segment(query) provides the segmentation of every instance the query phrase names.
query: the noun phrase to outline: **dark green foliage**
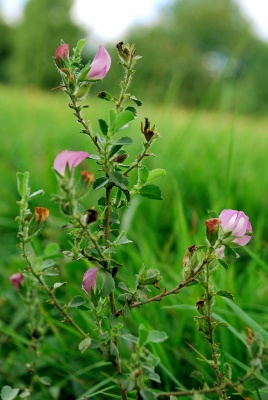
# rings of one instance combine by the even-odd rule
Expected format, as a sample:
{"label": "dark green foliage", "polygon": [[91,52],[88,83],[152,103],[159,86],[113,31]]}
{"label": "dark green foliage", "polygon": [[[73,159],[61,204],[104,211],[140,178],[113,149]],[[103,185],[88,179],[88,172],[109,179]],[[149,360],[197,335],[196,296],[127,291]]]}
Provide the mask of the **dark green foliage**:
{"label": "dark green foliage", "polygon": [[[267,112],[268,102],[266,65],[268,58],[268,46],[256,37],[251,28],[249,23],[233,0],[179,0],[165,7],[154,26],[141,26],[132,30],[127,40],[135,43],[143,57],[138,66],[139,79],[135,83],[136,94],[145,100],[149,99],[159,103],[178,103],[188,107],[199,106],[211,108],[218,106],[231,111],[236,110],[245,113]],[[107,80],[117,83],[116,70],[112,68]]]}
{"label": "dark green foliage", "polygon": [[65,42],[70,44],[70,49],[75,45],[77,41],[81,36],[85,36],[82,30],[75,25],[70,19],[70,9],[72,5],[72,0],[60,0],[56,1],[52,0],[30,0],[26,5],[23,19],[19,25],[14,29],[13,56],[10,61],[10,81],[20,84],[31,84],[39,86],[51,88],[59,83],[54,69],[52,57],[55,53],[56,48],[60,45],[60,41],[64,38]]}

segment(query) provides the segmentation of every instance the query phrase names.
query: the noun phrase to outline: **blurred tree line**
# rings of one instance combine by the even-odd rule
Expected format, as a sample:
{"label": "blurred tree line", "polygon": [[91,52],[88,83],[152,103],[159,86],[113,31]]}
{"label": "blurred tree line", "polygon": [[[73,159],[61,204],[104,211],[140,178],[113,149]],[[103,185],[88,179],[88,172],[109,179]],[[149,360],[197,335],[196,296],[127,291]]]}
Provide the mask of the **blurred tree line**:
{"label": "blurred tree line", "polygon": [[[252,30],[249,22],[241,12],[234,0],[175,0],[172,4],[163,8],[156,22],[150,26],[137,26],[124,37],[124,41],[134,42],[143,59],[138,64],[139,79],[135,80],[135,94],[148,100],[161,103],[179,104],[189,107],[223,108],[230,111],[234,110],[244,113],[264,113],[268,111],[268,44],[260,40]],[[28,0],[22,21],[16,26],[8,26],[2,19],[0,23],[1,39],[0,43],[1,81],[17,84],[31,84],[50,88],[58,84],[58,77],[55,73],[51,57],[62,38],[73,47],[79,38],[87,35],[69,19],[72,0]],[[111,91],[115,90],[120,78],[120,70],[114,62],[105,82],[105,87],[111,87]],[[109,50],[116,61],[115,46]],[[101,85],[93,89],[98,91]]]}

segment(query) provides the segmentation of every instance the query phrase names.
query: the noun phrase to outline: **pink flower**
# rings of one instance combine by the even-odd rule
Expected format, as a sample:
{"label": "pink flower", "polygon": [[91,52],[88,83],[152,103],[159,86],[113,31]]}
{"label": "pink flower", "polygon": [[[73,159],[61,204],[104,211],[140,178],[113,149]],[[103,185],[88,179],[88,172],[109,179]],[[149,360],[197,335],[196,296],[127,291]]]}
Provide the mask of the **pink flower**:
{"label": "pink flower", "polygon": [[59,65],[61,64],[61,60],[64,60],[65,56],[67,59],[69,56],[69,45],[67,44],[63,44],[59,46],[56,51],[55,54],[56,63]]}
{"label": "pink flower", "polygon": [[96,282],[97,278],[98,268],[94,267],[96,268],[91,268],[86,271],[83,277],[82,285],[82,289],[88,294],[90,294],[91,288],[93,288],[96,286]]}
{"label": "pink flower", "polygon": [[57,155],[54,161],[54,165],[53,167],[60,175],[64,176],[66,166],[68,165],[70,169],[72,169],[78,165],[85,159],[90,157],[89,153],[84,151],[72,151],[66,150],[61,152],[61,153]]}
{"label": "pink flower", "polygon": [[219,218],[221,221],[221,226],[224,233],[231,232],[231,236],[235,238],[231,241],[238,244],[242,246],[246,245],[250,240],[252,236],[246,235],[247,231],[252,233],[252,227],[247,216],[241,211],[229,210],[223,210],[219,216]]}
{"label": "pink flower", "polygon": [[23,284],[24,280],[24,278],[22,274],[20,273],[16,273],[9,277],[11,283],[17,291],[18,289],[19,291],[19,286]]}
{"label": "pink flower", "polygon": [[87,79],[92,80],[94,80],[103,79],[106,75],[110,68],[111,62],[111,58],[108,52],[104,47],[100,45],[97,53],[93,60],[92,65],[91,63],[91,68],[87,76]]}

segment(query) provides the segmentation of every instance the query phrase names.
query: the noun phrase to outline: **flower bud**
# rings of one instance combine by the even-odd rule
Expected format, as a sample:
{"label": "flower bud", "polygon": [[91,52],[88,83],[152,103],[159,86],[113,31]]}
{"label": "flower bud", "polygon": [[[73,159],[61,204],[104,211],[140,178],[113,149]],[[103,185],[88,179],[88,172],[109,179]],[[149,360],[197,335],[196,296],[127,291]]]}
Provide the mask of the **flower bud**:
{"label": "flower bud", "polygon": [[63,64],[64,59],[69,57],[69,45],[67,44],[61,44],[57,49],[55,53],[55,59],[58,66],[62,66],[64,63]]}
{"label": "flower bud", "polygon": [[74,96],[76,96],[76,98],[81,100],[82,99],[87,96],[88,93],[90,89],[90,83],[87,83],[83,84],[75,91]]}
{"label": "flower bud", "polygon": [[98,268],[94,267],[95,268],[91,268],[86,271],[83,277],[82,285],[82,289],[88,294],[90,294],[91,288],[95,288],[97,279]]}
{"label": "flower bud", "polygon": [[213,246],[214,246],[218,238],[219,232],[219,226],[221,223],[222,222],[221,219],[217,218],[213,218],[206,221],[205,222],[207,228],[206,235],[207,239],[212,247]]}
{"label": "flower bud", "polygon": [[24,279],[23,275],[20,273],[16,273],[12,275],[11,275],[9,279],[10,279],[11,284],[13,285],[16,290],[19,290],[19,286],[23,285]]}

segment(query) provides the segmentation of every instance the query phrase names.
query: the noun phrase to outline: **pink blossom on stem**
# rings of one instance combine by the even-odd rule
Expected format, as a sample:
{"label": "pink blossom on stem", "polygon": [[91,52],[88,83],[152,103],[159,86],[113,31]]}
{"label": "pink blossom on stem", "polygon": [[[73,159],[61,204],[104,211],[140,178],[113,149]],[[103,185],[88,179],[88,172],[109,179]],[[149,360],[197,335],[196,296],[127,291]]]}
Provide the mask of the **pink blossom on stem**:
{"label": "pink blossom on stem", "polygon": [[62,44],[56,49],[55,56],[56,62],[59,66],[60,64],[60,59],[64,60],[65,56],[67,59],[69,56],[69,45],[67,44]]}
{"label": "pink blossom on stem", "polygon": [[66,166],[68,165],[70,169],[72,169],[78,165],[85,159],[90,157],[89,153],[84,151],[73,151],[65,150],[58,154],[55,159],[53,167],[60,175],[64,176]]}
{"label": "pink blossom on stem", "polygon": [[108,52],[104,47],[100,45],[97,53],[93,60],[92,65],[91,63],[91,68],[87,76],[87,79],[92,80],[94,80],[103,79],[106,75],[110,68],[111,62],[111,58]]}
{"label": "pink blossom on stem", "polygon": [[82,285],[82,289],[88,294],[90,294],[91,288],[95,288],[96,284],[98,269],[97,267],[93,267],[95,268],[91,268],[86,271],[83,277]]}
{"label": "pink blossom on stem", "polygon": [[9,279],[10,279],[11,284],[13,285],[16,290],[19,290],[19,286],[23,284],[24,280],[24,278],[22,274],[20,273],[16,273],[12,275],[11,275]]}
{"label": "pink blossom on stem", "polygon": [[252,227],[247,216],[242,211],[238,211],[229,209],[230,210],[224,210],[220,213],[219,218],[221,221],[221,226],[224,233],[231,232],[231,236],[235,238],[231,241],[238,244],[242,246],[246,245],[250,240],[251,236],[246,234],[248,230],[248,232],[252,233]]}

